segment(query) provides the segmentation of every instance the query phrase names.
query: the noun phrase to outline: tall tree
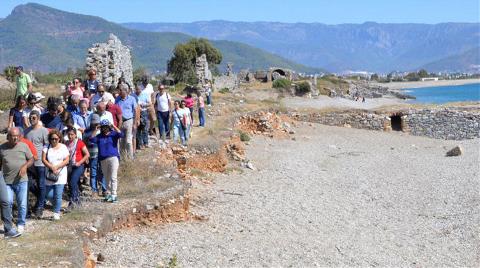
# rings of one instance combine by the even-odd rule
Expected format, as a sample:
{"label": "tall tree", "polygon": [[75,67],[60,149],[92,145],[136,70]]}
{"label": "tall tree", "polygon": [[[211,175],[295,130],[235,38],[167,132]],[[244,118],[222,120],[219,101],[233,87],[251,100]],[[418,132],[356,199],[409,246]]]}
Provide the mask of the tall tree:
{"label": "tall tree", "polygon": [[202,38],[198,39],[194,38],[183,44],[177,44],[174,49],[172,58],[168,61],[167,70],[170,75],[174,78],[176,82],[184,82],[192,84],[196,84],[197,80],[195,72],[195,66],[196,58],[205,53],[210,68],[214,69],[222,60],[222,55],[218,49],[212,46],[208,40]]}

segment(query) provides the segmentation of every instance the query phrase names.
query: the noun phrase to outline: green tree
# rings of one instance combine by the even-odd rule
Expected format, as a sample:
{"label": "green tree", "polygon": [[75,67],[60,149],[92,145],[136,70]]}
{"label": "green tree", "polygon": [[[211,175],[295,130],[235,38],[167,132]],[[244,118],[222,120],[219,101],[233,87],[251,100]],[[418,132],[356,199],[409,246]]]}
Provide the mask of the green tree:
{"label": "green tree", "polygon": [[8,81],[13,82],[15,78],[16,74],[16,67],[14,66],[7,66],[4,70],[4,74],[6,78]]}
{"label": "green tree", "polygon": [[375,74],[372,74],[370,79],[373,80],[374,80],[378,81],[379,79],[379,78],[378,74],[374,73]]}
{"label": "green tree", "polygon": [[168,73],[174,78],[176,82],[184,82],[192,84],[196,84],[197,80],[195,72],[195,66],[196,58],[204,54],[206,54],[207,61],[210,69],[215,70],[217,64],[219,64],[222,60],[222,55],[219,50],[212,46],[208,40],[202,38],[198,39],[194,38],[183,44],[177,44],[174,49],[172,58],[168,61],[167,68]]}
{"label": "green tree", "polygon": [[424,78],[429,76],[428,72],[424,69],[422,69],[418,71],[418,75],[420,78]]}

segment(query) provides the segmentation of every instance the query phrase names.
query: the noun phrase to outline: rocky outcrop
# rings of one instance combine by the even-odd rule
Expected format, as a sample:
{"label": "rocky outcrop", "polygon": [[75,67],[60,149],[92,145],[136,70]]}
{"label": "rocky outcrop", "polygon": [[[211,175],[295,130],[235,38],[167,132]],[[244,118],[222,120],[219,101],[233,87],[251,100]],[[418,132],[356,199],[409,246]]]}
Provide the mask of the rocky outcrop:
{"label": "rocky outcrop", "polygon": [[97,43],[92,46],[94,47],[89,48],[86,59],[86,70],[96,69],[97,73],[97,79],[103,83],[106,87],[110,87],[112,85],[117,85],[119,78],[123,77],[128,84],[133,85],[133,72],[130,49],[124,45],[122,43],[115,34],[110,34],[109,38],[106,43]]}

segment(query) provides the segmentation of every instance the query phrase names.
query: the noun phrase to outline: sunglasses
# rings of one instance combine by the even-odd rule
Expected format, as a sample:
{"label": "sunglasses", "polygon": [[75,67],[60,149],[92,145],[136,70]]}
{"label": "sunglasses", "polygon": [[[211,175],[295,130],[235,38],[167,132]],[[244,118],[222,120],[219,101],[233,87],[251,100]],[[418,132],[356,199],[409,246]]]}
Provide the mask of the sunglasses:
{"label": "sunglasses", "polygon": [[36,120],[38,118],[35,116],[33,116],[28,118],[31,120]]}
{"label": "sunglasses", "polygon": [[51,138],[48,140],[53,141],[57,141],[60,139],[58,138]]}
{"label": "sunglasses", "polygon": [[102,94],[103,93],[106,91],[98,91],[98,93]]}

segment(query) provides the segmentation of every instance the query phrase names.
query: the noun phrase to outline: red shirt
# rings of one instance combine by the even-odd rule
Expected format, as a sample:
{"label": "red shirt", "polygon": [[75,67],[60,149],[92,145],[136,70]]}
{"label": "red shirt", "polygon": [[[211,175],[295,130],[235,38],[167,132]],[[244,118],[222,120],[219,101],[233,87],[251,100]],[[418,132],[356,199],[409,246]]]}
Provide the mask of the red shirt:
{"label": "red shirt", "polygon": [[38,156],[37,151],[33,143],[29,140],[23,137],[20,140],[20,142],[22,142],[26,144],[30,150],[33,155],[33,159],[36,160],[38,160]]}
{"label": "red shirt", "polygon": [[118,124],[119,118],[122,118],[122,111],[120,107],[116,104],[114,104],[110,103],[107,107],[107,111],[108,111],[112,114],[115,126],[118,127]]}
{"label": "red shirt", "polygon": [[[78,139],[77,138],[77,142],[76,149],[74,157],[75,157],[75,163],[81,162],[79,161],[84,157],[82,149],[86,146],[84,142],[82,140]],[[75,145],[70,143],[72,142],[68,141],[67,147],[69,150],[69,151],[74,149],[69,146],[73,146]],[[70,155],[72,154],[70,151]]]}
{"label": "red shirt", "polygon": [[188,108],[192,108],[194,105],[194,99],[192,98],[186,97],[184,98],[185,104],[185,106]]}

